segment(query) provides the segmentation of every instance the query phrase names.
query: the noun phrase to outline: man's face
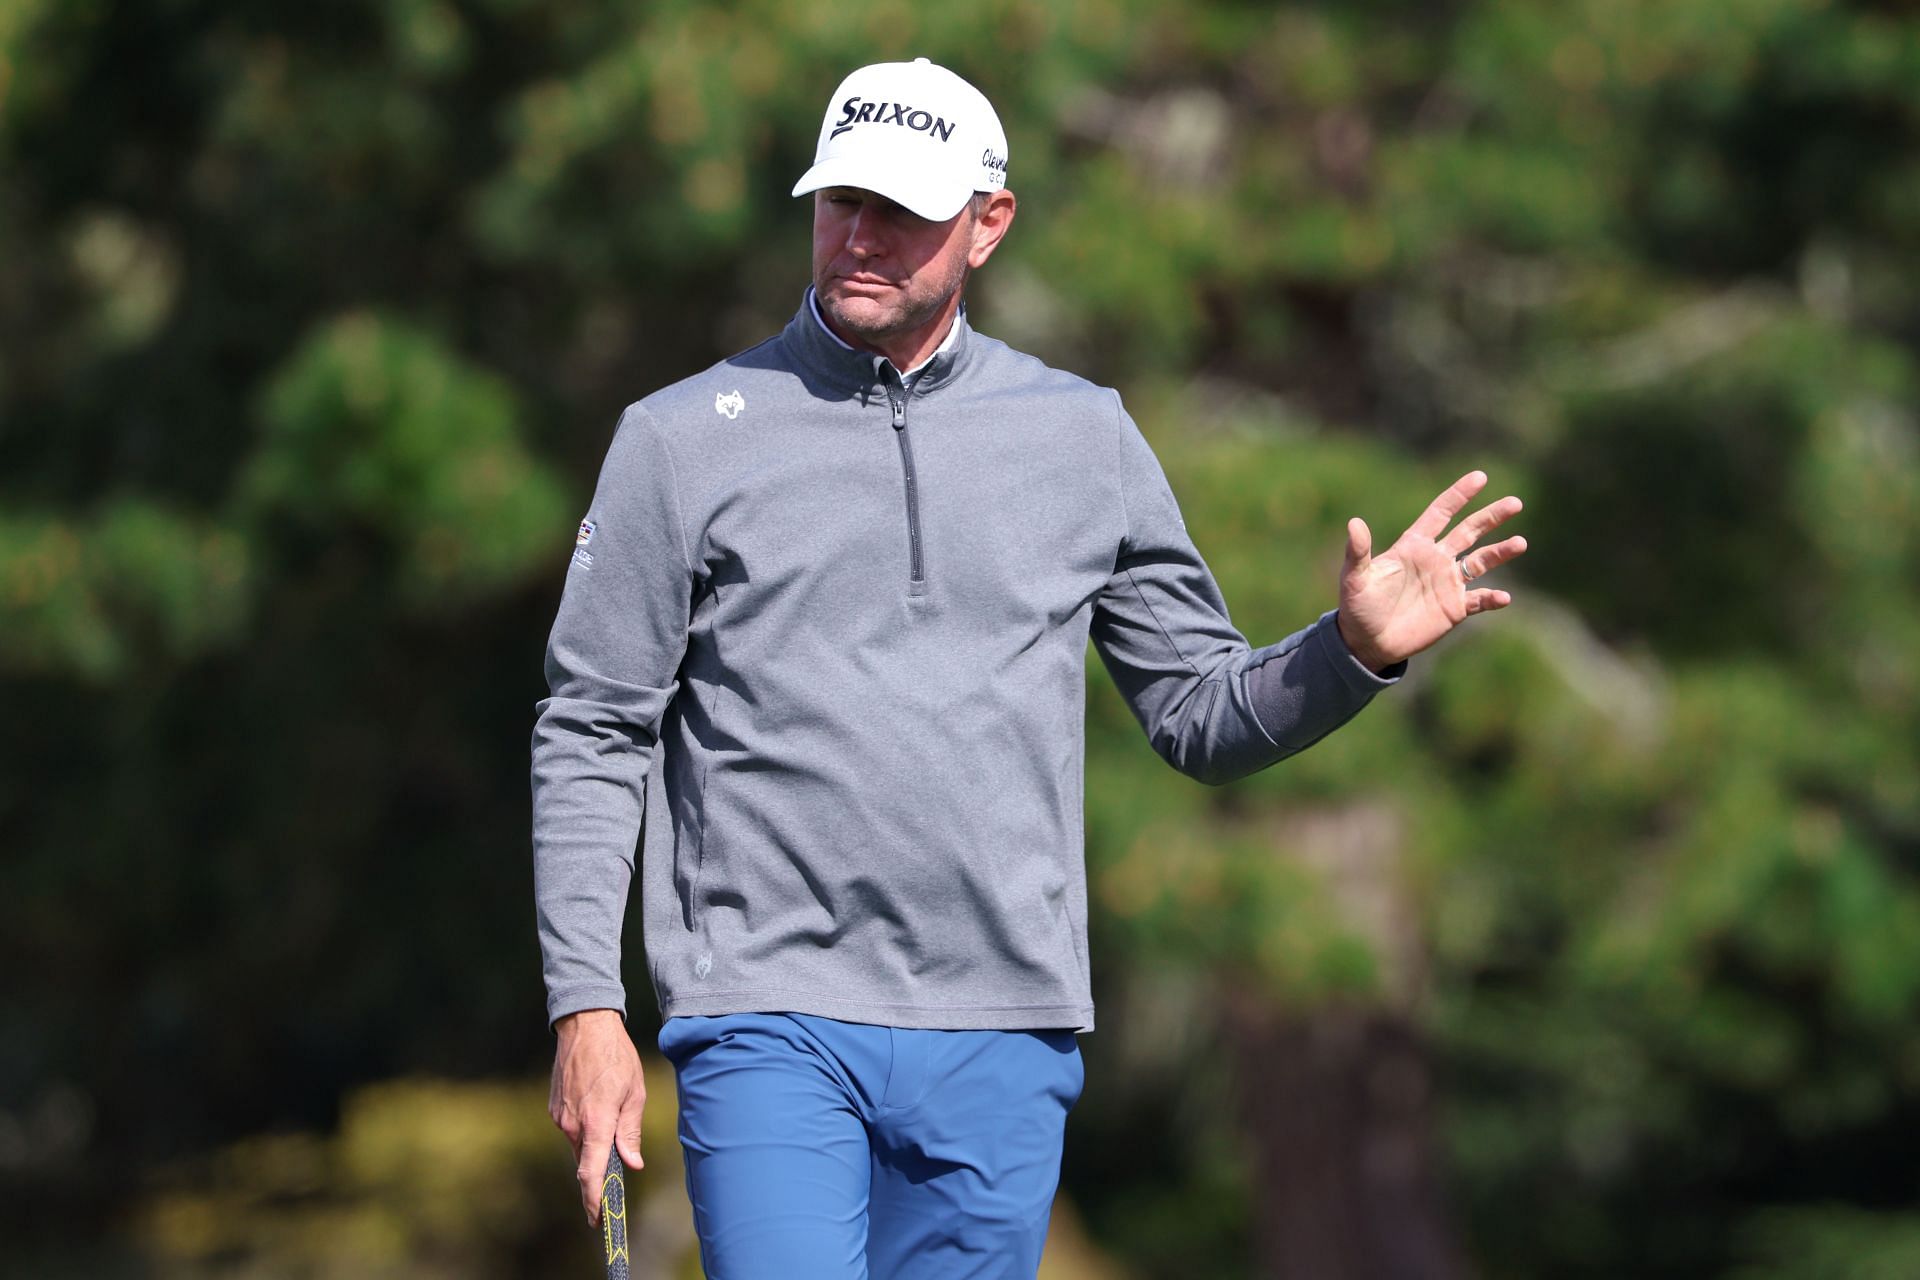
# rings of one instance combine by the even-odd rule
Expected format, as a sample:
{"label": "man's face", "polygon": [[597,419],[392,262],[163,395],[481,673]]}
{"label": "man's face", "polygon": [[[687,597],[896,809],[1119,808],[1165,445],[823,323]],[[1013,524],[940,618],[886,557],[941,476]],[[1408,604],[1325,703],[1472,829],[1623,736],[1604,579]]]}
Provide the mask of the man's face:
{"label": "man's face", "polygon": [[975,244],[975,223],[971,203],[946,222],[933,222],[876,193],[859,188],[832,187],[814,193],[813,280],[821,306],[838,327],[869,342],[911,332],[936,319],[965,281]]}

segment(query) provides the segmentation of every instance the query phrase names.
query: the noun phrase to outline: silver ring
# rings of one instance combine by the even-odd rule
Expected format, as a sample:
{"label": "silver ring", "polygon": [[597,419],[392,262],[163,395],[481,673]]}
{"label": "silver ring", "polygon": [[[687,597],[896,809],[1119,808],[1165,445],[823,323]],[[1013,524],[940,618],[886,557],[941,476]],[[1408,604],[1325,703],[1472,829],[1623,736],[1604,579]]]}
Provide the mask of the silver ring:
{"label": "silver ring", "polygon": [[1476,576],[1467,566],[1465,561],[1467,557],[1463,556],[1455,561],[1462,574],[1463,583],[1470,583]]}

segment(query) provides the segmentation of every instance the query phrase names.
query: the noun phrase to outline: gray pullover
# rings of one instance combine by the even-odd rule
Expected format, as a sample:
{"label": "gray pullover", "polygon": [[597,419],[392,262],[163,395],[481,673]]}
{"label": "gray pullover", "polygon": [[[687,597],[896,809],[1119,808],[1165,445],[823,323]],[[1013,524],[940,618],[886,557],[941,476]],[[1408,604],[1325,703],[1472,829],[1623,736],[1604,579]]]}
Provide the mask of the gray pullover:
{"label": "gray pullover", "polygon": [[921,1029],[1092,1027],[1083,828],[1085,658],[1090,639],[1158,754],[1206,784],[1226,783],[1305,748],[1352,716],[1402,668],[1375,676],[1346,650],[1330,614],[1274,645],[1250,648],[1187,531],[1158,461],[1115,394],[972,331],[961,312],[956,340],[905,388],[891,365],[837,345],[804,304],[780,335],[627,407],[618,423],[569,568],[550,642],[532,749],[534,871],[549,1020],[586,1008],[625,1008],[619,940],[639,835],[644,945],[661,1016],[776,1010]]}

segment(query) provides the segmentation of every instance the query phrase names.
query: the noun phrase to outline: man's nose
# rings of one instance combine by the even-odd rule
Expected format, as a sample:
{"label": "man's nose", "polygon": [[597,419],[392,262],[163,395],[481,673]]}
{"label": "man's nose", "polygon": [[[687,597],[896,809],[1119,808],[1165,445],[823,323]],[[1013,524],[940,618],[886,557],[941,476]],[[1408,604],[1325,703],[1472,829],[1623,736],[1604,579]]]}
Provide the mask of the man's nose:
{"label": "man's nose", "polygon": [[878,220],[870,209],[863,204],[855,213],[849,224],[846,244],[849,252],[861,259],[883,252],[884,247],[878,232]]}

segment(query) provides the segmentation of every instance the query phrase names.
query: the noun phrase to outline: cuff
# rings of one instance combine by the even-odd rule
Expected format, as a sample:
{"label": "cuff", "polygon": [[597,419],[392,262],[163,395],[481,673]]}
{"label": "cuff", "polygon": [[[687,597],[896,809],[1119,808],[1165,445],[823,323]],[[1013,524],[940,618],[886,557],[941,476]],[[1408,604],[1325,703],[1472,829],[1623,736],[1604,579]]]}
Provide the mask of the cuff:
{"label": "cuff", "polygon": [[1397,683],[1407,670],[1407,660],[1403,659],[1376,673],[1355,657],[1338,630],[1336,608],[1323,614],[1316,625],[1315,630],[1324,655],[1343,681],[1356,691],[1371,694]]}
{"label": "cuff", "polygon": [[560,1018],[569,1014],[590,1009],[610,1008],[620,1013],[624,1022],[626,1015],[624,988],[616,984],[590,984],[563,989],[549,994],[547,1005],[549,1028]]}

